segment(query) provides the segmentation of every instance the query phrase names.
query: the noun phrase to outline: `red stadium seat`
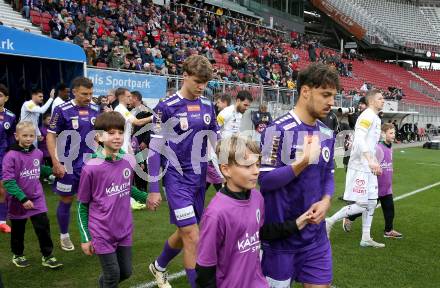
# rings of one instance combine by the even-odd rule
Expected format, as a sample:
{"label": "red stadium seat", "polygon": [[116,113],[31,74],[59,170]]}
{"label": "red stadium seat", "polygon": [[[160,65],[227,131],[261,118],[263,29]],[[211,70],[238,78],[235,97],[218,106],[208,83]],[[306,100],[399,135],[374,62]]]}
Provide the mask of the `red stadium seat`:
{"label": "red stadium seat", "polygon": [[102,68],[106,68],[109,66],[107,64],[102,62],[98,62],[96,65],[97,67]]}
{"label": "red stadium seat", "polygon": [[41,22],[42,24],[42,19],[41,17],[37,15],[33,15],[32,17],[31,15],[31,23],[36,26],[40,26]]}

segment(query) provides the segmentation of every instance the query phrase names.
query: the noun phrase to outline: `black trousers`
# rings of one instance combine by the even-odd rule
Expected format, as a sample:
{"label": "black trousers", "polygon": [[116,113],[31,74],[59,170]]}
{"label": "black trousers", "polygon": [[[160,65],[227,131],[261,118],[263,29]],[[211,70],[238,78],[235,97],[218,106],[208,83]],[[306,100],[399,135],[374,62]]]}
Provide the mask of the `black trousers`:
{"label": "black trousers", "polygon": [[394,205],[393,196],[392,194],[381,197],[379,197],[379,201],[380,201],[384,217],[385,223],[385,232],[389,232],[393,230],[394,210]]}
{"label": "black trousers", "polygon": [[[45,257],[52,255],[53,247],[53,243],[51,239],[50,232],[50,227],[49,220],[46,213],[41,213],[30,217],[33,227],[38,239],[41,253]],[[11,219],[11,250],[14,255],[23,255],[24,251],[24,240],[25,230],[27,219]]]}
{"label": "black trousers", "polygon": [[119,286],[117,284],[130,277],[132,273],[132,247],[118,246],[115,252],[107,254],[98,254],[102,269],[102,274],[99,279],[99,284],[100,288],[115,288]]}
{"label": "black trousers", "polygon": [[[381,197],[379,197],[378,200],[381,204],[385,222],[385,232],[389,232],[389,231],[393,230],[394,210],[394,205],[393,196],[392,194]],[[352,215],[347,218],[352,221],[353,221],[357,218],[363,215],[360,213],[358,214]]]}

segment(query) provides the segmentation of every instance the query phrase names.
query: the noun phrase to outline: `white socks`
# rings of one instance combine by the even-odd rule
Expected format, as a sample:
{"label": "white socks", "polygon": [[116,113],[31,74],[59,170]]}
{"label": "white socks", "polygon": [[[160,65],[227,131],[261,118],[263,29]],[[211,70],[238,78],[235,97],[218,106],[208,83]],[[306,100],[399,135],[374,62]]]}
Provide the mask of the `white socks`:
{"label": "white socks", "polygon": [[61,239],[70,238],[70,237],[69,233],[64,233],[66,234],[60,234],[60,237]]}
{"label": "white socks", "polygon": [[336,222],[355,214],[364,213],[362,212],[366,211],[366,207],[362,207],[355,203],[350,205],[345,206],[342,208],[332,216],[331,217],[326,219],[326,221],[328,220],[332,226],[335,222]]}
{"label": "white socks", "polygon": [[367,210],[362,213],[362,240],[367,240],[371,239],[371,237],[370,232],[374,213],[377,202],[376,200],[368,200],[368,206]]}

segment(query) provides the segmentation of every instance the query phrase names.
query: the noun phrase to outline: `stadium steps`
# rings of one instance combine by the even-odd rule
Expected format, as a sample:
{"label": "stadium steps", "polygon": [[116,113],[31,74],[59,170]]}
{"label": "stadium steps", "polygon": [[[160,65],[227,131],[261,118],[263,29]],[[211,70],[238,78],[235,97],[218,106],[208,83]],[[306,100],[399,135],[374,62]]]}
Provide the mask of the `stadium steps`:
{"label": "stadium steps", "polygon": [[11,6],[2,0],[0,0],[0,21],[6,26],[15,28],[21,30],[25,30],[23,29],[28,28],[31,32],[32,33],[41,35],[42,34],[41,30],[37,27],[33,26],[31,22],[28,20],[22,17],[21,13],[14,10],[13,10]]}
{"label": "stadium steps", "polygon": [[414,72],[410,71],[408,71],[410,74],[417,78],[421,81],[425,83],[434,89],[438,91],[440,91],[440,88],[426,79]]}

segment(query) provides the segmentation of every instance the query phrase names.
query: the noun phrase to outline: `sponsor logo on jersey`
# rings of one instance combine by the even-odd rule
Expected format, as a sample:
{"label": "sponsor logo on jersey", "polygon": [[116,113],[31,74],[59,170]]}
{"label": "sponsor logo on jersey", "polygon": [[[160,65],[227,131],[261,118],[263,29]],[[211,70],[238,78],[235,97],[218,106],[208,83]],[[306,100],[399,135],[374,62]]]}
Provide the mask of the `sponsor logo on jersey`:
{"label": "sponsor logo on jersey", "polygon": [[38,179],[40,176],[40,168],[38,167],[39,168],[29,169],[23,169],[20,173],[20,177],[25,178],[34,179]]}
{"label": "sponsor logo on jersey", "polygon": [[89,111],[87,110],[79,110],[79,116],[85,116],[89,115]]}
{"label": "sponsor logo on jersey", "polygon": [[180,128],[184,131],[188,130],[189,126],[188,119],[187,117],[182,117],[178,120],[180,120]]}
{"label": "sponsor logo on jersey", "polygon": [[200,111],[200,105],[187,105],[187,111],[190,112],[196,112]]}
{"label": "sponsor logo on jersey", "polygon": [[205,115],[204,113],[203,119],[205,124],[208,125],[211,123],[211,115],[207,113]]}
{"label": "sponsor logo on jersey", "polygon": [[256,233],[249,235],[247,232],[243,238],[237,241],[237,246],[240,254],[245,253],[250,251],[253,252],[257,252],[260,250],[259,231],[254,232]]}
{"label": "sponsor logo on jersey", "polygon": [[195,213],[193,207],[194,206],[188,206],[186,207],[174,210],[175,217],[176,216],[177,221],[185,220],[190,218],[195,217]]}
{"label": "sponsor logo on jersey", "polygon": [[78,129],[79,127],[79,120],[76,118],[72,119],[71,118],[72,124],[72,128],[74,129]]}
{"label": "sponsor logo on jersey", "polygon": [[120,184],[118,184],[112,183],[111,186],[110,186],[105,189],[107,196],[111,196],[118,195],[121,197],[122,197],[129,194],[131,186],[130,187],[131,182],[130,181]]}
{"label": "sponsor logo on jersey", "polygon": [[56,189],[60,192],[71,192],[72,190],[72,185],[66,184],[60,183],[62,182],[57,182],[56,187]]}
{"label": "sponsor logo on jersey", "polygon": [[60,113],[59,115],[59,113],[55,113],[52,118],[49,126],[52,130],[56,128],[56,125],[58,121]]}
{"label": "sponsor logo on jersey", "polygon": [[356,193],[360,194],[365,195],[367,191],[366,186],[366,181],[363,179],[355,179],[355,184],[353,188],[353,192]]}

